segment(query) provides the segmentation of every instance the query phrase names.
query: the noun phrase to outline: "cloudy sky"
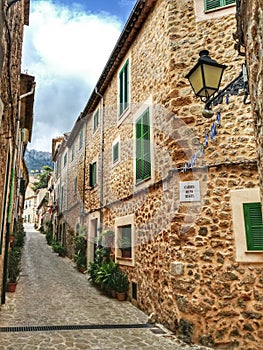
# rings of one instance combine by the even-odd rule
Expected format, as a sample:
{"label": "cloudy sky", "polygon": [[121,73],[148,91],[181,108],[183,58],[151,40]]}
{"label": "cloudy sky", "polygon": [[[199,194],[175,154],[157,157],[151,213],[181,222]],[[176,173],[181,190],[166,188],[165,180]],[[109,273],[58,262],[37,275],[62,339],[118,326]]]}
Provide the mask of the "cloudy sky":
{"label": "cloudy sky", "polygon": [[33,133],[32,142],[28,145],[28,149],[35,149],[43,151],[51,151],[51,141],[53,137],[59,136],[71,130],[75,121],[85,106],[91,92],[94,88],[98,79],[135,4],[137,0],[31,0],[30,17],[30,24],[25,29],[23,49],[22,72],[35,76],[37,82],[35,97]]}

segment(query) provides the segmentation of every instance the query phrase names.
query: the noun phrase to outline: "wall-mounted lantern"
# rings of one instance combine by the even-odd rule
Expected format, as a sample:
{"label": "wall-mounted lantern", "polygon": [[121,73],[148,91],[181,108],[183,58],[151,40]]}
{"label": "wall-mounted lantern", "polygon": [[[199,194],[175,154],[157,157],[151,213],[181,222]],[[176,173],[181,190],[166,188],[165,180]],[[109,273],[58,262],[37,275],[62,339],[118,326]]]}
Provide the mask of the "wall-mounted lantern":
{"label": "wall-mounted lantern", "polygon": [[190,71],[186,76],[190,83],[194,91],[195,95],[201,99],[205,103],[205,107],[203,112],[203,116],[208,118],[213,116],[213,112],[211,106],[214,105],[221,104],[225,95],[227,96],[232,95],[244,94],[244,101],[245,105],[249,93],[248,88],[248,84],[247,73],[245,65],[243,63],[241,74],[236,78],[222,90],[219,90],[224,70],[225,70],[227,66],[218,63],[214,60],[209,57],[209,52],[206,50],[202,50],[199,54],[199,59],[197,63]]}

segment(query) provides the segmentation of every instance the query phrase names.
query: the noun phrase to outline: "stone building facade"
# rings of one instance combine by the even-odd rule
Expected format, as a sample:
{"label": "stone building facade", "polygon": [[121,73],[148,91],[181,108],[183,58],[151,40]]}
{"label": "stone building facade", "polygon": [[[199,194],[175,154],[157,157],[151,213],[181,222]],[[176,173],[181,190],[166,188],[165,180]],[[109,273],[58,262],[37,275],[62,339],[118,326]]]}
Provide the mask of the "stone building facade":
{"label": "stone building facade", "polygon": [[249,83],[251,96],[252,108],[256,132],[257,145],[259,158],[260,184],[261,190],[261,198],[263,198],[263,124],[262,120],[263,110],[263,44],[262,40],[263,30],[263,3],[259,0],[247,0],[249,1],[238,0],[237,23],[237,36],[236,36],[239,47],[244,54],[246,58],[249,77]]}
{"label": "stone building facade", "polygon": [[24,25],[29,25],[29,0],[22,0],[17,2],[2,0],[0,2],[0,120],[1,134],[0,157],[0,226],[1,233],[0,242],[0,271],[1,293],[1,303],[5,303],[5,288],[7,265],[5,262],[8,254],[8,237],[13,228],[15,222],[21,219],[25,190],[28,180],[28,173],[23,158],[26,146],[31,137],[33,109],[34,93],[35,82],[32,76],[21,74],[21,59],[22,53],[23,31]]}
{"label": "stone building facade", "polygon": [[[262,330],[263,262],[262,248],[248,248],[246,238],[247,218],[244,211],[260,202],[260,196],[257,160],[257,150],[250,105],[243,105],[241,96],[233,96],[223,104],[214,108],[215,114],[210,120],[202,117],[202,103],[195,98],[185,76],[195,63],[201,50],[207,48],[212,58],[228,65],[221,85],[226,85],[239,74],[243,60],[235,51],[232,35],[236,28],[235,5],[233,1],[220,1],[221,7],[205,9],[202,0],[182,0],[178,2],[167,0],[138,1],[81,115],[86,130],[84,155],[74,168],[84,194],[84,208],[82,225],[86,227],[88,243],[88,261],[93,261],[95,240],[104,230],[111,229],[115,234],[114,244],[110,246],[117,262],[128,274],[130,282],[129,299],[148,314],[154,313],[157,321],[164,324],[185,340],[223,349],[260,349],[263,337]],[[206,1],[207,7],[215,2]]]}
{"label": "stone building facade", "polygon": [[[85,120],[79,117],[76,122],[71,132],[64,135],[65,136],[58,139],[63,141],[58,143],[57,147],[53,147],[53,159],[55,167],[54,172],[54,196],[56,199],[57,213],[55,211],[52,219],[53,227],[53,232],[55,232],[56,239],[67,249],[67,255],[73,259],[74,253],[74,244],[73,239],[76,235],[82,233],[83,235],[85,230],[84,219],[84,184],[83,180],[85,176],[85,168],[83,164],[85,154],[86,134],[86,125]],[[55,144],[56,139],[53,139],[53,144]]]}
{"label": "stone building facade", "polygon": [[25,196],[25,200],[23,214],[23,219],[25,223],[35,224],[37,219],[36,214],[36,208],[37,204],[36,201],[37,197],[32,187],[35,180],[35,177],[33,176],[29,176],[29,183],[26,189]]}

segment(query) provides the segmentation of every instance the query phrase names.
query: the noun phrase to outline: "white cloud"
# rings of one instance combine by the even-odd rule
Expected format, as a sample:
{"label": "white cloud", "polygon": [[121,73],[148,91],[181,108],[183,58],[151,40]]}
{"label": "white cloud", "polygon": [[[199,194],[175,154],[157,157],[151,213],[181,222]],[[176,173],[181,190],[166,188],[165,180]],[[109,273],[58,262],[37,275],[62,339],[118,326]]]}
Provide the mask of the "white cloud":
{"label": "white cloud", "polygon": [[34,148],[40,150],[51,150],[51,137],[61,135],[65,132],[70,131],[76,119],[85,106],[91,91],[94,87],[120,34],[122,23],[115,17],[111,17],[105,13],[98,14],[86,13],[80,10],[80,7],[70,8],[59,6],[49,1],[44,0],[31,3],[30,26],[25,28],[22,69],[35,76],[37,85],[35,98],[33,136],[32,142],[29,146],[30,149]]}

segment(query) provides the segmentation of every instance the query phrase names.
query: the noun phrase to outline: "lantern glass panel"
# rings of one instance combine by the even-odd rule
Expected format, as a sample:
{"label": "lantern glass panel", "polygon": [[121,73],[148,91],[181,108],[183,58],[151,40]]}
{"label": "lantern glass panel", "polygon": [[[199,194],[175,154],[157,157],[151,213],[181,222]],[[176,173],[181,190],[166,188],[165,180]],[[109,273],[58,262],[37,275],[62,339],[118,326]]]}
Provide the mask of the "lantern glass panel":
{"label": "lantern glass panel", "polygon": [[[206,88],[209,95],[209,96],[219,89],[220,84],[223,72],[223,68],[221,67],[204,64],[203,67],[205,83]],[[210,90],[213,93],[209,93]]]}
{"label": "lantern glass panel", "polygon": [[192,73],[189,77],[189,80],[196,95],[203,89],[203,85],[202,70],[200,64]]}

